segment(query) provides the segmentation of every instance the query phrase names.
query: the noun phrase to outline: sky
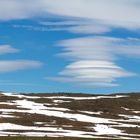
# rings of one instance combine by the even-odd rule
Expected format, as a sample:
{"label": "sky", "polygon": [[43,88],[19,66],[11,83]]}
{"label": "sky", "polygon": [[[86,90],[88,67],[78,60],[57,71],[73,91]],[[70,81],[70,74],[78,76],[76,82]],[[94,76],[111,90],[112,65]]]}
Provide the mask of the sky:
{"label": "sky", "polygon": [[0,90],[8,92],[67,92],[98,93],[102,94],[111,93],[134,92],[140,92],[140,20],[140,0],[50,0],[0,0]]}

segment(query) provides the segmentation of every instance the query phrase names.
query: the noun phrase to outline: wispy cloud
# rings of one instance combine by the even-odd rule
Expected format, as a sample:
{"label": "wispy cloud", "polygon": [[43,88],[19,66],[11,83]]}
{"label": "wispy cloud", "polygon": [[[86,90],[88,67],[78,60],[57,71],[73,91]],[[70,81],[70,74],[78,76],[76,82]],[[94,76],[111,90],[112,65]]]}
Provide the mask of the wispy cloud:
{"label": "wispy cloud", "polygon": [[63,50],[64,52],[58,55],[71,59],[82,59],[87,60],[91,59],[98,60],[113,60],[117,59],[118,54],[119,55],[136,57],[140,57],[140,39],[132,38],[125,38],[127,39],[119,38],[110,37],[98,36],[90,37],[92,36],[88,37],[78,38],[61,41],[59,44],[60,47],[61,45],[64,49]]}
{"label": "wispy cloud", "polygon": [[[39,22],[42,24],[48,26],[58,26],[49,28],[45,27],[29,27],[21,26],[24,28],[32,30],[48,31],[56,31],[65,30],[74,33],[100,34],[105,33],[110,31],[114,28],[122,28],[130,30],[135,30],[140,29],[140,20],[139,16],[140,12],[140,7],[139,9],[140,4],[139,0],[105,0],[107,1],[101,0],[70,0],[72,1],[64,0],[52,0],[54,1],[46,0],[29,0],[31,1],[26,0],[22,1],[16,0],[7,0],[3,1],[0,1],[0,20],[26,19],[30,19],[36,17],[40,17],[45,19],[47,17],[53,17],[58,16],[65,21],[57,22]],[[68,27],[63,27],[66,26]]]}
{"label": "wispy cloud", "polygon": [[107,24],[111,26],[117,27],[121,27],[125,28],[132,29],[140,28],[140,20],[139,15],[140,11],[139,7],[140,3],[139,0],[105,0],[107,1],[101,0],[77,0],[78,1],[72,0],[71,1],[65,0],[61,0],[61,2],[57,0],[53,1],[46,1],[46,4],[48,8],[47,11],[51,13],[63,16],[70,17],[80,18],[94,20],[97,22]]}
{"label": "wispy cloud", "polygon": [[15,71],[20,70],[29,69],[38,68],[42,66],[42,63],[38,61],[24,60],[4,60],[2,61],[1,59],[0,64],[0,73],[7,72]]}
{"label": "wispy cloud", "polygon": [[[23,19],[37,17],[41,17],[45,19],[45,18],[49,16],[53,17],[58,16],[65,21],[55,22],[40,22],[40,24],[45,25],[47,26],[45,27],[29,27],[21,26],[21,28],[25,28],[31,30],[38,31],[61,31],[59,30],[68,31],[74,33],[98,34],[102,34],[110,31],[115,28],[122,28],[130,30],[135,30],[140,29],[140,17],[139,19],[140,7],[139,9],[140,4],[139,0],[105,0],[107,1],[101,0],[75,0],[70,0],[72,1],[64,0],[52,0],[54,1],[47,0],[43,0],[37,1],[39,0],[31,0],[29,1],[25,0],[24,2],[16,0],[6,0],[0,5],[4,5],[4,8],[2,8],[0,13],[6,13],[2,15],[0,15],[0,19],[2,20],[11,19]],[[7,4],[12,6],[6,6]]]}
{"label": "wispy cloud", "polygon": [[27,0],[22,1],[20,0],[0,0],[0,20],[7,20],[22,19],[33,18],[31,17],[39,16],[42,11],[43,10],[39,10],[42,9],[42,2],[45,0],[41,0],[40,2],[37,0],[29,0],[31,1]]}
{"label": "wispy cloud", "polygon": [[[0,60],[0,73],[6,72],[10,72],[20,70],[29,69],[38,68],[42,66],[43,64],[43,63],[39,61],[29,60]],[[12,47],[9,45],[0,45],[0,55],[11,53],[16,53],[20,52],[20,50]]]}
{"label": "wispy cloud", "polygon": [[[33,31],[44,31],[42,32],[47,31],[67,31],[72,33],[83,34],[101,34],[106,33],[111,31],[111,28],[105,25],[96,24],[98,25],[95,24],[95,23],[91,25],[90,23],[84,24],[81,22],[80,21],[78,25],[76,21],[66,21],[62,22],[40,22],[39,24],[43,26],[31,25],[14,25],[11,27],[24,29],[28,30]],[[73,24],[76,23],[75,25]]]}
{"label": "wispy cloud", "polygon": [[110,37],[97,36],[95,37],[91,37],[77,38],[68,40],[60,41],[59,45],[64,47],[64,52],[58,55],[64,57],[70,61],[72,61],[71,64],[67,65],[64,70],[59,73],[60,77],[56,77],[51,79],[59,81],[57,80],[68,82],[72,82],[89,86],[110,86],[119,85],[117,84],[116,83],[116,79],[119,78],[132,76],[136,75],[134,73],[126,71],[126,70],[116,64],[117,59],[121,56],[126,57],[140,57],[140,40],[138,39],[127,38],[127,39],[116,38]]}
{"label": "wispy cloud", "polygon": [[111,86],[118,86],[118,84],[114,83],[116,80],[116,78],[128,77],[129,76],[133,76],[136,74],[129,72],[125,71],[124,69],[120,67],[115,65],[114,63],[107,61],[97,61],[91,60],[87,61],[88,60],[84,61],[77,61],[73,63],[69,64],[71,65],[66,66],[65,70],[59,73],[62,76],[60,77],[49,78],[49,79],[57,81],[66,82],[81,85],[86,86],[97,87],[104,86],[102,87]]}
{"label": "wispy cloud", "polygon": [[29,83],[23,83],[17,82],[16,84],[13,80],[13,82],[0,82],[0,86],[20,86],[24,87],[22,86],[27,87],[46,87],[46,85],[33,84]]}
{"label": "wispy cloud", "polygon": [[[129,30],[134,30],[138,32],[140,28],[140,0],[30,0],[26,0],[22,1],[18,0],[0,0],[0,20],[29,19],[36,17],[44,18],[44,22],[38,23],[46,27],[35,27],[26,25],[20,26],[19,24],[19,28],[25,28],[31,30],[49,31],[47,30],[56,31],[65,30],[73,33],[96,34],[101,34],[112,31],[115,28],[121,28]],[[121,66],[117,65],[117,61],[123,57],[140,57],[140,40],[132,38],[125,38],[127,39],[101,36],[89,36],[91,37],[78,38],[67,40],[62,41],[57,44],[63,47],[63,52],[58,55],[67,59],[70,63],[59,73],[59,77],[48,78],[50,79],[60,81],[76,83],[77,84],[95,87],[98,86],[116,86],[118,85],[116,81],[117,78],[126,77],[136,75],[132,72],[129,72]],[[35,68],[41,66],[41,62],[26,60],[16,60],[14,61],[0,61],[0,72],[6,71],[13,71],[21,69],[30,68]],[[47,16],[57,17],[61,17],[63,21],[57,22],[45,22]]]}
{"label": "wispy cloud", "polygon": [[0,3],[0,20],[22,19],[37,17],[44,17],[42,18],[49,16],[50,14],[57,15],[62,17],[71,18],[78,18],[87,19],[98,22],[98,23],[116,27],[120,27],[130,29],[136,29],[140,28],[140,20],[139,16],[140,10],[139,5],[140,7],[140,1],[138,0],[105,0],[107,1],[101,0],[71,0],[72,1],[66,0],[52,0],[54,1],[46,0],[29,0],[31,1],[26,0],[22,1],[16,0],[1,0]]}
{"label": "wispy cloud", "polygon": [[45,25],[47,27],[51,30],[53,31],[55,30],[56,32],[59,28],[59,30],[68,31],[74,33],[90,34],[102,34],[108,32],[112,31],[111,30],[111,28],[107,25],[99,23],[96,23],[96,21],[88,20],[84,20],[76,19],[78,20],[74,19],[76,20],[72,19],[74,20],[68,20],[56,22],[40,22],[41,25]]}
{"label": "wispy cloud", "polygon": [[20,51],[19,49],[14,48],[9,45],[0,45],[0,55],[3,54],[12,53],[16,53]]}

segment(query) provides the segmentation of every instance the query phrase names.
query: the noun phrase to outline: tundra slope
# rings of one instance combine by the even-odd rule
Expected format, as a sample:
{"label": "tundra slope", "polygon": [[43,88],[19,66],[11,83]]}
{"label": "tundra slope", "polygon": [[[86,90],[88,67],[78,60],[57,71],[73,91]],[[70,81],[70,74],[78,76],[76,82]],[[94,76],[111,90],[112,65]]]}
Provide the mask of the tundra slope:
{"label": "tundra slope", "polygon": [[140,139],[140,94],[129,94],[99,95],[77,94],[30,94],[22,94],[4,93],[0,93],[0,136],[21,136],[50,137],[76,137],[83,138],[122,139]]}

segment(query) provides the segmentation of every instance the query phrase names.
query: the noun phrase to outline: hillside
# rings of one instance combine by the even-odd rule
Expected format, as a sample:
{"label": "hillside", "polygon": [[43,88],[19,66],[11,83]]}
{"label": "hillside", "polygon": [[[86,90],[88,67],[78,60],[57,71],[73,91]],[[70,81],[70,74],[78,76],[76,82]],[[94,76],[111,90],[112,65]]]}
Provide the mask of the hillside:
{"label": "hillside", "polygon": [[22,94],[0,93],[0,136],[8,136],[8,137],[2,138],[8,140],[11,135],[15,140],[14,136],[40,137],[44,137],[45,140],[47,136],[48,137],[65,137],[72,137],[72,139],[77,138],[87,138],[91,139],[95,138],[106,139],[140,139],[140,94],[125,94],[103,95],[99,95],[77,94],[64,94],[66,93],[58,94]]}

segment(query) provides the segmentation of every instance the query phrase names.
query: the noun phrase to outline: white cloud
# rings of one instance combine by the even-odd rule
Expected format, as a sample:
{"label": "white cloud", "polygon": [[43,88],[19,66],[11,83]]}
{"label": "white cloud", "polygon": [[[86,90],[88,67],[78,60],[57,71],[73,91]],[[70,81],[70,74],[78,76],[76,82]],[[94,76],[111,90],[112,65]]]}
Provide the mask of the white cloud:
{"label": "white cloud", "polygon": [[25,86],[28,87],[26,86],[33,87],[46,87],[46,85],[33,84],[29,83],[23,83],[17,82],[16,84],[13,80],[12,82],[0,82],[0,86],[3,86],[1,87],[6,86],[23,86],[21,87]]}
{"label": "white cloud", "polygon": [[39,16],[41,13],[42,6],[41,2],[40,2],[37,0],[23,0],[25,1],[19,0],[0,0],[0,20],[6,20],[21,19],[31,18],[37,16]]}
{"label": "white cloud", "polygon": [[64,76],[69,77],[75,81],[76,79],[80,81],[78,82],[84,85],[90,85],[94,86],[101,85],[101,83],[105,85],[111,85],[109,86],[115,85],[111,83],[114,82],[116,78],[126,77],[130,76],[134,76],[134,74],[126,71],[120,67],[115,65],[114,63],[107,61],[95,61],[92,60],[88,61],[77,61],[69,65],[61,72],[60,71],[60,75]]}
{"label": "white cloud", "polygon": [[140,1],[138,0],[75,0],[52,0],[54,1],[46,0],[23,0],[25,1],[19,0],[0,0],[0,20],[24,19],[28,18],[39,17],[47,17],[51,15],[51,14],[58,15],[62,17],[71,18],[71,19],[80,18],[83,20],[90,20],[94,21],[99,24],[103,24],[115,27],[121,27],[129,29],[135,29],[140,28]]}
{"label": "white cloud", "polygon": [[111,28],[109,26],[105,25],[96,24],[90,21],[82,22],[84,21],[76,20],[78,21],[74,20],[76,21],[71,21],[55,22],[40,22],[38,23],[42,26],[25,25],[13,25],[14,28],[22,28],[27,30],[40,31],[67,31],[73,33],[90,34],[102,34],[108,32],[112,31],[111,30]]}
{"label": "white cloud", "polygon": [[82,85],[90,86],[94,87],[99,86],[117,86],[116,82],[117,78],[127,77],[131,76],[135,76],[135,74],[131,72],[129,72],[124,69],[116,64],[117,59],[121,56],[126,57],[139,57],[140,59],[140,40],[138,39],[127,38],[125,39],[109,37],[97,36],[93,37],[88,37],[78,38],[61,41],[59,44],[60,46],[64,47],[63,53],[59,54],[59,56],[63,56],[64,57],[70,61],[73,61],[68,65],[66,66],[64,70],[59,73],[59,77],[55,77],[51,79],[54,80],[65,82],[71,82],[76,83]]}
{"label": "white cloud", "polygon": [[74,33],[90,34],[100,34],[105,33],[111,31],[111,28],[109,26],[94,22],[90,20],[75,20],[71,21],[67,20],[66,21],[54,22],[40,22],[41,25],[46,25],[44,26],[48,27],[48,30],[57,31],[58,29],[64,31],[62,30],[67,31]]}
{"label": "white cloud", "polygon": [[117,78],[127,77],[131,76],[135,76],[135,74],[130,72],[125,71],[124,69],[118,66],[114,63],[107,61],[97,61],[92,60],[88,61],[77,61],[67,66],[66,67],[63,71],[58,74],[62,76],[61,77],[57,77],[49,78],[49,79],[57,81],[71,83],[79,85],[95,87],[100,87],[113,86],[117,86],[119,85],[113,82],[115,82]]}
{"label": "white cloud", "polygon": [[86,25],[80,26],[81,25],[77,26],[71,27],[67,29],[69,32],[76,33],[93,34],[102,34],[110,31],[111,29],[108,27],[104,25]]}
{"label": "white cloud", "polygon": [[64,47],[64,52],[58,55],[74,60],[91,60],[89,59],[98,60],[107,60],[109,61],[116,60],[118,55],[136,57],[140,57],[140,39],[126,38],[127,39],[108,37],[100,36],[97,36],[93,37],[88,37],[78,38],[66,40],[60,42],[59,45]]}
{"label": "white cloud", "polygon": [[[15,71],[20,70],[27,69],[38,68],[42,66],[42,63],[38,61],[28,60],[0,60],[0,73],[7,72]],[[19,49],[14,48],[9,45],[0,45],[0,55],[5,54],[12,53],[16,53],[20,51]]]}
{"label": "white cloud", "polygon": [[72,1],[66,0],[61,0],[61,2],[57,0],[52,0],[54,1],[46,1],[46,4],[48,8],[47,11],[49,11],[51,13],[63,16],[69,17],[73,17],[87,19],[98,21],[98,22],[107,24],[111,26],[114,26],[126,28],[140,28],[140,10],[139,5],[140,7],[140,1],[138,0],[94,0],[70,0]]}
{"label": "white cloud", "polygon": [[9,45],[0,45],[0,55],[3,54],[12,53],[16,53],[20,51],[20,50],[17,49],[12,47]]}
{"label": "white cloud", "polygon": [[[122,28],[132,30],[139,31],[140,27],[140,0],[23,0],[0,0],[0,20],[27,19],[37,17],[42,17],[46,19],[46,17],[51,16],[53,17],[58,16],[60,17],[65,21],[61,22],[55,22],[51,23],[47,22],[42,24],[49,26],[52,24],[55,28],[49,30],[66,30],[75,33],[101,34],[107,32],[108,32],[114,28]],[[132,73],[127,71],[121,67],[116,64],[117,59],[121,56],[130,57],[140,57],[140,43],[139,39],[132,39],[128,38],[126,39],[107,37],[99,36],[101,37],[91,37],[79,38],[68,40],[63,41],[58,44],[64,47],[64,51],[59,55],[64,57],[70,61],[72,61],[63,71],[59,73],[61,77],[55,77],[51,79],[57,80],[78,83],[83,85],[92,86],[115,86],[119,84],[114,83],[117,78],[125,77],[135,75]],[[21,60],[17,61],[0,61],[0,67],[1,71],[5,71],[9,69],[11,71],[28,68],[38,67],[38,64],[30,65],[26,60],[26,64],[22,62],[22,65],[20,64]],[[29,26],[28,29],[40,30],[45,31],[50,28],[36,28]],[[12,68],[11,64],[15,64],[15,68]]]}
{"label": "white cloud", "polygon": [[87,78],[83,78],[69,77],[47,77],[44,79],[60,82],[73,84],[75,86],[79,85],[77,86],[88,87],[94,88],[97,87],[109,87],[120,86],[117,84],[113,84],[112,82],[106,81],[102,82],[100,81],[96,81],[96,79],[94,80],[90,78],[89,79]]}
{"label": "white cloud", "polygon": [[0,64],[0,73],[6,72],[10,72],[19,70],[30,69],[38,68],[42,66],[42,63],[38,61],[26,60],[4,60],[2,61],[1,59]]}
{"label": "white cloud", "polygon": [[[38,68],[42,66],[42,63],[40,61],[26,60],[0,60],[0,73],[6,72],[10,72],[20,70],[29,69]],[[16,53],[20,51],[19,49],[14,48],[9,45],[0,45],[0,55],[11,53]]]}

